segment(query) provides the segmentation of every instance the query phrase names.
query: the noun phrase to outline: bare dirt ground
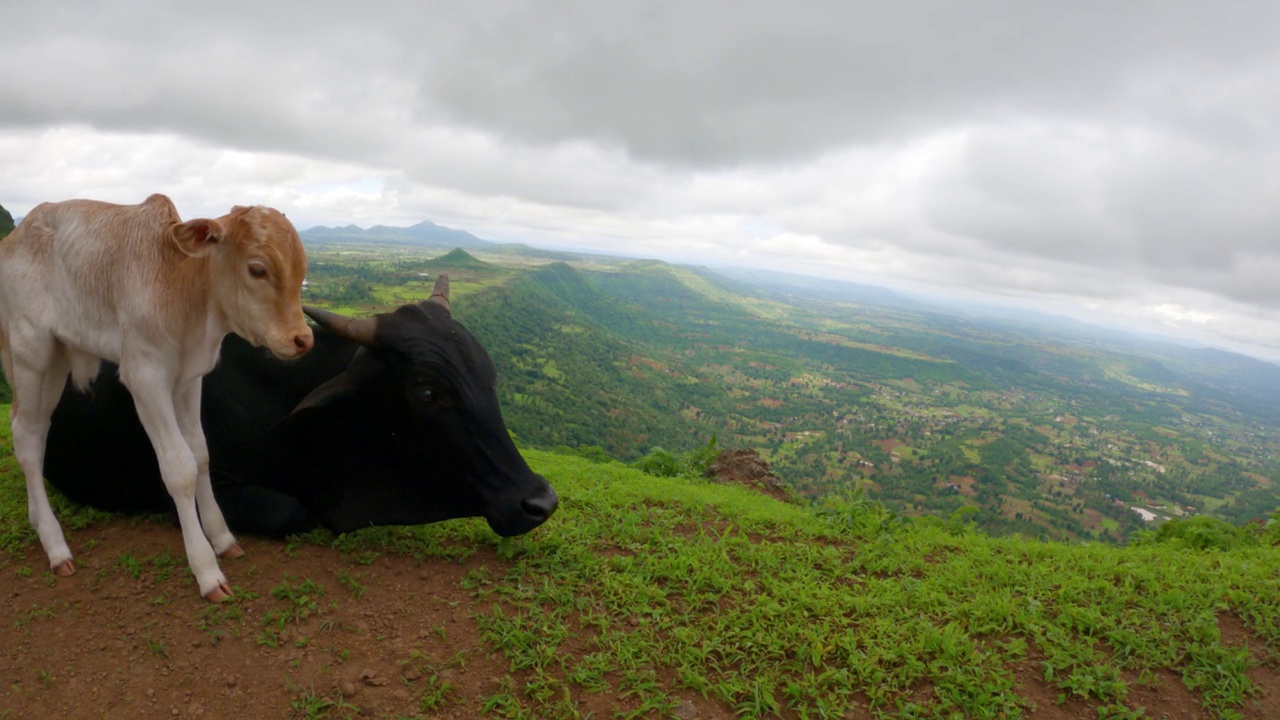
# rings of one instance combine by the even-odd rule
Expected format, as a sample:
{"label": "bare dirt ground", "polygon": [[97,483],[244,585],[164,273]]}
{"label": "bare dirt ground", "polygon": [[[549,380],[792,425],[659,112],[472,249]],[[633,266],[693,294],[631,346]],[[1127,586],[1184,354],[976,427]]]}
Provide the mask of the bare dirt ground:
{"label": "bare dirt ground", "polygon": [[[199,597],[186,565],[178,530],[161,522],[120,519],[75,532],[70,540],[80,569],[72,578],[54,578],[36,544],[0,571],[0,718],[400,718],[505,716],[499,707],[484,708],[512,677],[518,687],[526,678],[485,647],[472,615],[492,600],[475,600],[464,579],[483,565],[499,576],[506,563],[485,547],[463,561],[413,559],[390,555],[352,557],[329,548],[244,537],[245,557],[222,565],[239,597],[233,602],[214,606]],[[1194,719],[1211,717],[1171,671],[1154,678],[1130,679],[1130,704],[1143,705],[1149,718]],[[1098,718],[1096,703],[1060,698],[1057,689],[1044,682],[1035,657],[1013,670],[1030,719]],[[1260,666],[1250,676],[1262,690],[1243,711],[1246,718],[1280,718],[1280,670]],[[608,718],[632,708],[628,700],[575,688],[572,704],[583,717]],[[733,717],[730,706],[683,691],[673,717],[689,720]],[[1257,644],[1233,617],[1222,622],[1229,643]],[[422,700],[444,687],[441,704],[425,707]],[[856,719],[872,717],[863,703],[848,717]],[[933,690],[922,686],[919,700],[927,701]]]}
{"label": "bare dirt ground", "polygon": [[[37,545],[7,570],[0,612],[0,676],[5,682],[0,698],[0,715],[6,718],[175,717],[280,718],[322,716],[326,704],[341,701],[351,707],[329,706],[331,716],[412,717],[420,713],[419,690],[427,670],[455,686],[443,716],[468,717],[480,707],[469,702],[493,694],[506,668],[482,649],[470,614],[470,593],[460,588],[460,581],[474,566],[501,562],[485,549],[460,563],[444,561],[421,563],[402,557],[380,557],[365,566],[331,549],[241,537],[246,557],[221,563],[240,599],[216,607],[200,598],[185,562],[179,530],[158,523],[119,520],[75,533],[78,574],[54,580]],[[272,596],[276,587],[301,587],[307,580],[324,591],[299,594],[316,602],[308,617],[286,620],[278,637],[265,633],[267,612],[289,612],[299,601]],[[136,580],[120,559],[122,553],[140,561]],[[23,578],[23,566],[35,571]]]}

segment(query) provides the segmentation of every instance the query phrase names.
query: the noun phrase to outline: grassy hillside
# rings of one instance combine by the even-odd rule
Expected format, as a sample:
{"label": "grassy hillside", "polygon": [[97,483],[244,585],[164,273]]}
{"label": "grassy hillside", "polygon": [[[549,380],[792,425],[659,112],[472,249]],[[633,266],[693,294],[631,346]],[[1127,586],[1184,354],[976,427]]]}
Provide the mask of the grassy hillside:
{"label": "grassy hillside", "polygon": [[[783,504],[745,489],[686,478],[654,478],[620,466],[534,451],[527,458],[562,494],[561,511],[543,527],[524,537],[500,541],[479,521],[457,521],[416,528],[372,529],[337,538],[318,532],[293,542],[335,549],[333,575],[294,578],[213,615],[197,599],[180,563],[161,577],[159,562],[131,556],[64,580],[53,577],[28,551],[35,538],[26,524],[23,483],[8,453],[0,458],[0,571],[21,578],[43,573],[64,600],[0,632],[21,643],[58,642],[58,619],[72,617],[72,597],[120,582],[140,589],[120,594],[126,604],[190,593],[191,603],[168,601],[153,611],[172,615],[175,635],[184,623],[214,639],[213,659],[248,651],[265,672],[286,675],[291,687],[306,688],[291,717],[359,717],[361,696],[349,703],[337,687],[346,645],[358,637],[342,630],[371,578],[392,578],[382,557],[466,559],[480,549],[496,550],[455,581],[466,613],[448,626],[446,647],[478,642],[497,677],[481,692],[462,680],[477,669],[460,660],[438,662],[420,652],[403,660],[416,668],[398,681],[416,712],[381,717],[432,717],[444,713],[500,718],[656,717],[830,718],[1275,717],[1280,713],[1280,550],[1271,541],[1195,520],[1160,541],[1124,548],[992,538],[973,531],[963,518],[904,520],[860,496],[810,507]],[[87,551],[83,540],[104,518],[60,508],[77,553]],[[254,572],[244,562],[231,567],[234,584],[255,586]],[[377,631],[394,637],[412,615],[395,615]],[[170,540],[165,568],[182,549],[178,530],[166,525]],[[148,625],[147,643],[164,651],[167,635]],[[0,707],[39,691],[14,685]],[[85,648],[110,639],[79,637]]]}

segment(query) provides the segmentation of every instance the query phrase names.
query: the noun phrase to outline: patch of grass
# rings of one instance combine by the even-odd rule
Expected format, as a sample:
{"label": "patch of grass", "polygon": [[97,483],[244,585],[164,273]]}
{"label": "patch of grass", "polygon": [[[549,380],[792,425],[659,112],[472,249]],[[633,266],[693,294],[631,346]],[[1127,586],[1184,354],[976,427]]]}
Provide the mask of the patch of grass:
{"label": "patch of grass", "polygon": [[459,701],[457,694],[457,687],[449,681],[440,679],[438,675],[434,673],[424,677],[417,702],[420,713],[432,713],[443,709],[455,704]]}
{"label": "patch of grass", "polygon": [[[866,701],[876,717],[1020,717],[1025,713],[1012,670],[1035,650],[1045,680],[1067,697],[1079,697],[1105,708],[1110,718],[1139,712],[1129,705],[1125,672],[1171,668],[1218,717],[1231,717],[1254,692],[1246,672],[1256,664],[1245,649],[1222,645],[1218,614],[1233,611],[1263,640],[1280,641],[1280,593],[1274,568],[1280,566],[1280,550],[1255,545],[1207,551],[1159,543],[1127,548],[993,539],[974,530],[966,518],[907,520],[858,495],[811,509],[780,503],[739,488],[649,476],[551,453],[527,452],[533,466],[553,483],[562,498],[561,514],[527,537],[488,541],[508,563],[473,568],[460,583],[486,608],[474,616],[484,641],[506,659],[512,676],[525,679],[485,699],[486,711],[502,717],[545,716],[568,694],[609,693],[654,716],[669,713],[674,693],[688,690],[722,702],[741,717],[837,717]],[[914,691],[927,684],[933,692],[918,698]],[[654,668],[665,668],[671,681],[661,681]]]}
{"label": "patch of grass", "polygon": [[326,594],[325,589],[313,581],[305,579],[295,581],[288,577],[272,590],[271,594],[282,606],[267,610],[264,614],[262,622],[264,629],[257,639],[258,644],[275,648],[279,647],[282,632],[288,624],[297,624],[319,612],[319,599]]}
{"label": "patch of grass", "polygon": [[126,551],[121,553],[116,560],[116,567],[128,577],[136,581],[140,580],[142,575],[142,563],[130,553]]}
{"label": "patch of grass", "polygon": [[359,707],[347,702],[339,695],[326,696],[317,694],[313,688],[308,688],[298,692],[298,696],[290,704],[298,720],[324,720],[330,718],[349,718],[356,717],[359,711]]}
{"label": "patch of grass", "polygon": [[335,573],[340,584],[347,588],[353,598],[360,599],[363,595],[365,590],[365,586],[350,574],[350,570],[344,569]]}
{"label": "patch of grass", "polygon": [[149,635],[145,637],[145,642],[150,653],[156,656],[164,658],[168,658],[167,645],[160,639]]}

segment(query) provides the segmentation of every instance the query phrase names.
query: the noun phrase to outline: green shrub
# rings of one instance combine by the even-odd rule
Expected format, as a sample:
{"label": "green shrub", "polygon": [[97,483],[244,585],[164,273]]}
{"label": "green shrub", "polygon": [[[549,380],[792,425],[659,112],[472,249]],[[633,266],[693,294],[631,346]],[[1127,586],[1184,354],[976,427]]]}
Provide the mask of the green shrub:
{"label": "green shrub", "polygon": [[1170,520],[1153,532],[1146,533],[1140,543],[1166,543],[1182,545],[1191,548],[1203,550],[1211,549],[1228,550],[1250,544],[1251,538],[1245,531],[1220,519],[1202,516]]}

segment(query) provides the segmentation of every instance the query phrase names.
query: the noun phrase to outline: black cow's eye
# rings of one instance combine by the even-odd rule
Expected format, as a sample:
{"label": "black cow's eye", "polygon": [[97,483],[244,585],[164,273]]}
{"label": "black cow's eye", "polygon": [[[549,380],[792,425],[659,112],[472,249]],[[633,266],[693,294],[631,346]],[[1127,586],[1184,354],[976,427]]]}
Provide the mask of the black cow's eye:
{"label": "black cow's eye", "polygon": [[431,402],[434,398],[433,392],[429,387],[419,386],[414,391],[414,397],[417,401],[425,403]]}

